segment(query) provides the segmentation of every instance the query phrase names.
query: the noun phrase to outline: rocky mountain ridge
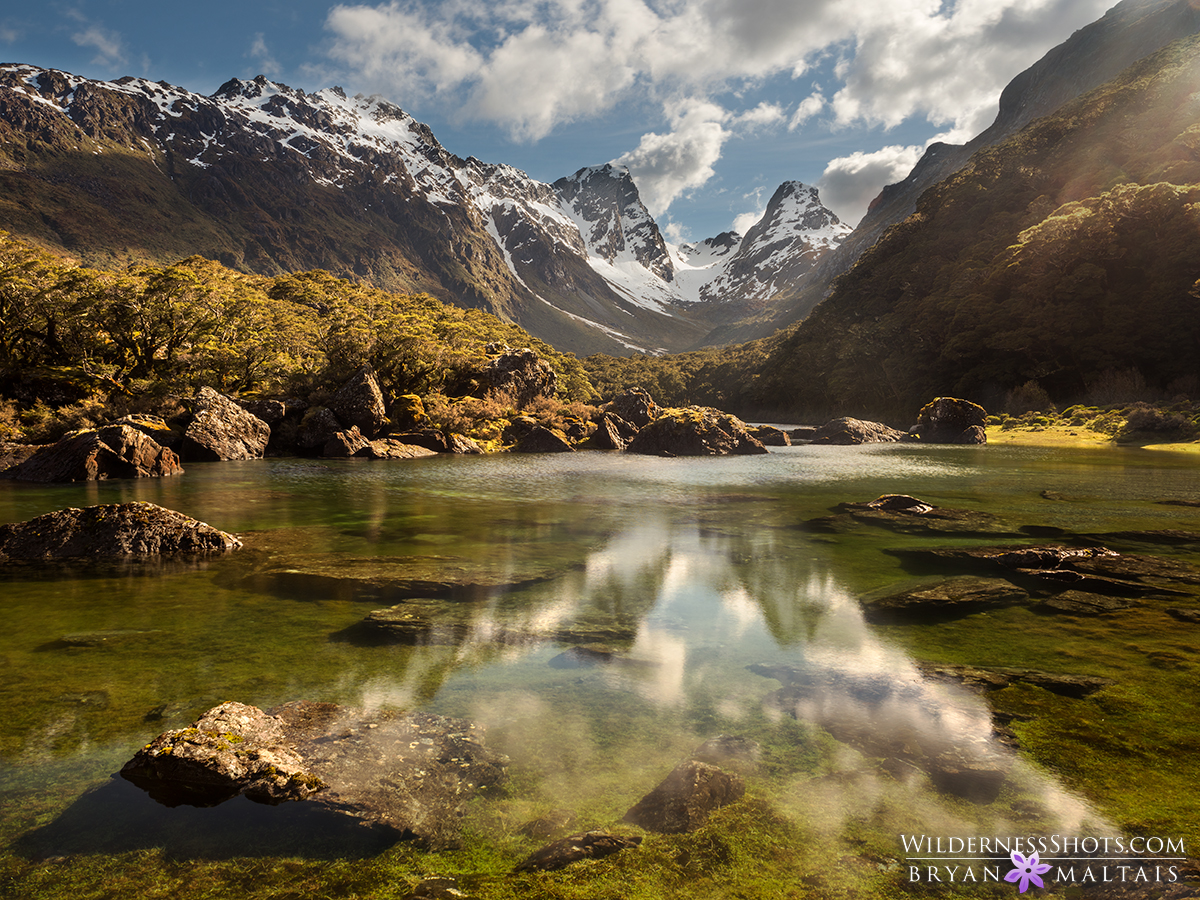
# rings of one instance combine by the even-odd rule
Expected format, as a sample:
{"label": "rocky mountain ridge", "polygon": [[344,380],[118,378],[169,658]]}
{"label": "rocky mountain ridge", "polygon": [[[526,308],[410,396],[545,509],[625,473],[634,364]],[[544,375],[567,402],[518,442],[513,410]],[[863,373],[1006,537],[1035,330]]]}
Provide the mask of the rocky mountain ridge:
{"label": "rocky mountain ridge", "polygon": [[265,275],[321,267],[400,291],[424,291],[448,302],[495,312],[564,349],[583,353],[679,350],[699,343],[714,322],[736,317],[747,302],[762,303],[787,286],[795,263],[763,248],[803,243],[802,256],[817,258],[844,235],[827,225],[831,212],[814,208],[815,231],[809,244],[796,221],[763,222],[729,261],[690,267],[686,290],[676,276],[683,262],[664,239],[626,169],[609,165],[584,168],[550,186],[512,167],[453,155],[443,148],[428,128],[380,97],[349,96],[336,86],[310,94],[264,78],[229,80],[210,97],[137,77],[102,83],[32,65],[5,65],[0,77],[0,227],[51,248],[65,250],[90,265],[111,266],[199,253],[232,267]]}

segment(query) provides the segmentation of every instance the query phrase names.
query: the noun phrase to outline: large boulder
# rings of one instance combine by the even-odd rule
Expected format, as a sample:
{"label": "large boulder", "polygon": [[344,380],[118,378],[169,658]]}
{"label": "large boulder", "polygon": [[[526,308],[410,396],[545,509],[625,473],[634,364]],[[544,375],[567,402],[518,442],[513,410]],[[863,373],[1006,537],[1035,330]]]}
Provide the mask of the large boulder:
{"label": "large boulder", "polygon": [[183,434],[182,455],[184,459],[203,461],[218,461],[263,458],[270,436],[270,426],[226,397],[209,387],[202,387],[191,401],[193,417]]}
{"label": "large boulder", "polygon": [[142,432],[162,446],[178,451],[182,442],[182,432],[172,428],[161,416],[140,413],[127,415],[107,424],[114,425],[126,425]]}
{"label": "large boulder", "polygon": [[123,478],[158,477],[178,474],[183,471],[178,456],[137,429],[121,424],[75,432],[67,435],[54,444],[40,449],[14,468],[11,474],[16,480],[36,482],[67,482]]}
{"label": "large boulder", "polygon": [[504,441],[511,445],[512,452],[527,453],[549,453],[572,452],[574,449],[569,439],[561,431],[541,425],[530,416],[516,416],[505,429],[502,436]]}
{"label": "large boulder", "polygon": [[748,429],[750,434],[766,446],[791,446],[791,440],[788,433],[776,427],[768,425],[760,425]]}
{"label": "large boulder", "polygon": [[624,816],[624,821],[660,833],[682,833],[694,831],[701,826],[716,809],[741,799],[745,791],[745,782],[739,775],[726,772],[713,764],[690,760],[680,764],[655,788],[630,809]]}
{"label": "large boulder", "polygon": [[240,703],[225,703],[207,712],[192,727],[164,733],[143,748],[123,767],[121,774],[166,804],[214,805],[239,794],[273,805],[286,800],[302,800],[357,819],[365,825],[389,827],[434,849],[459,845],[465,806],[478,793],[506,781],[508,759],[484,746],[484,729],[468,721],[417,712],[399,714],[358,712],[332,704],[300,701],[265,712]]}
{"label": "large boulder", "polygon": [[966,444],[986,444],[985,426],[987,413],[983,407],[969,401],[946,397],[939,397],[924,406],[919,412],[917,424],[908,433],[924,443]]}
{"label": "large boulder", "polygon": [[134,502],[80,508],[69,508],[45,514],[24,522],[0,525],[0,561],[28,561],[81,558],[124,557],[187,553],[222,552],[241,547],[239,540],[189,516],[147,502]]}
{"label": "large boulder", "polygon": [[483,453],[482,449],[475,441],[460,434],[429,428],[416,431],[390,434],[388,438],[404,443],[427,449],[439,453],[474,455]]}
{"label": "large boulder", "polygon": [[322,456],[329,458],[346,458],[354,456],[370,448],[370,442],[362,434],[357,426],[352,426],[344,431],[337,432],[324,446],[322,450]]}
{"label": "large boulder", "polygon": [[552,367],[529,348],[514,349],[506,348],[486,365],[481,373],[488,395],[508,397],[519,410],[537,399],[554,397],[557,390],[557,376]]}
{"label": "large boulder", "polygon": [[610,410],[626,422],[638,429],[643,428],[656,418],[660,409],[648,392],[640,388],[631,388],[613,398],[609,406]]}
{"label": "large boulder", "polygon": [[[586,443],[587,447],[604,450],[623,450],[627,448],[629,440],[637,432],[615,414],[603,411],[595,422],[596,428]],[[624,424],[626,433],[621,432]]]}
{"label": "large boulder", "polygon": [[811,438],[811,443],[818,444],[849,445],[883,442],[898,442],[906,438],[907,433],[880,423],[848,417],[833,419],[816,429]]}
{"label": "large boulder", "polygon": [[346,428],[329,407],[322,406],[312,406],[305,411],[296,432],[296,446],[302,450],[311,451],[322,448],[339,433]]}
{"label": "large boulder", "polygon": [[386,407],[377,377],[372,367],[368,364],[361,367],[344,383],[330,400],[328,406],[339,420],[347,426],[356,426],[367,439],[376,437],[388,422]]}
{"label": "large boulder", "polygon": [[761,442],[751,436],[742,422],[732,415],[710,408],[693,406],[662,410],[655,419],[643,427],[628,446],[628,452],[646,455],[673,456],[703,456],[764,454],[768,452]]}

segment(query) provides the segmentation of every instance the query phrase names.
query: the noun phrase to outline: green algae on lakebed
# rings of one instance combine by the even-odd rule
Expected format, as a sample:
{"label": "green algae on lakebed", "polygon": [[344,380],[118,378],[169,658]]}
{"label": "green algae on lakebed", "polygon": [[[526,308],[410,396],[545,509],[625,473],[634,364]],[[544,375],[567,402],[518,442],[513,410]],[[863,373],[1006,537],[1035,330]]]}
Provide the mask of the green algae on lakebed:
{"label": "green algae on lakebed", "polygon": [[[491,458],[309,466],[296,460],[193,466],[185,478],[138,485],[0,486],[0,521],[13,521],[63,506],[146,498],[241,535],[247,550],[193,568],[138,574],[72,572],[68,577],[5,576],[6,630],[0,637],[0,895],[27,897],[404,897],[426,876],[451,876],[472,897],[897,897],[927,890],[908,883],[899,834],[1032,833],[1061,827],[1061,805],[1080,800],[1103,822],[1128,832],[1200,840],[1194,789],[1200,765],[1200,723],[1194,709],[1197,628],[1163,612],[1200,601],[1181,597],[1095,618],[1043,614],[1019,606],[935,623],[865,626],[856,598],[915,578],[888,549],[995,544],[997,539],[900,534],[869,526],[830,536],[804,527],[839,503],[905,492],[937,504],[986,511],[1012,524],[1091,532],[1200,528],[1200,509],[1160,505],[1163,499],[1200,500],[1200,472],[1178,458],[1132,450],[882,447],[785,449],[743,460],[665,460],[596,453],[553,459]],[[228,698],[265,707],[296,699],[326,700],[369,709],[424,709],[487,724],[489,743],[512,757],[511,782],[503,794],[470,803],[462,849],[436,852],[307,812],[303,803],[263,808],[241,798],[211,809],[166,809],[111,775],[146,741]],[[764,702],[780,684],[746,669],[750,664],[801,665],[866,676],[911,673],[910,658],[926,662],[1023,667],[1106,676],[1116,683],[1081,700],[1018,683],[987,696],[1020,740],[1020,761],[993,802],[977,803],[931,789],[925,778],[898,781],[873,758]],[[512,874],[513,867],[547,840],[521,834],[522,825],[560,809],[570,812],[570,830],[640,831],[620,821],[625,811],[702,742],[719,733],[746,735],[763,747],[745,799],[720,810],[692,835],[647,834],[640,848],[553,872]],[[441,598],[468,627],[456,644],[360,641],[353,626],[374,610],[395,603],[405,559],[423,583],[475,572],[478,590]],[[548,632],[582,614],[633,624],[634,638],[612,650],[637,664],[560,670],[547,663],[568,646],[549,640],[494,644],[488,634]],[[1196,562],[1195,547],[1118,547]],[[139,633],[137,639],[68,643],[65,635]],[[1006,894],[1010,884],[954,887],[970,897]]]}

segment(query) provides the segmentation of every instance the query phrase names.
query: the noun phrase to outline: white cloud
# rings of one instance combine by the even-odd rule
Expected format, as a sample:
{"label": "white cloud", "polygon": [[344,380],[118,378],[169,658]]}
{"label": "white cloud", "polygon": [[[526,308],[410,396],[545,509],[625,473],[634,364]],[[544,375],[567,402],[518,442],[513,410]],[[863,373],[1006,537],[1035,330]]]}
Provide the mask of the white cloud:
{"label": "white cloud", "polygon": [[[659,209],[711,176],[725,140],[750,128],[798,127],[827,111],[834,127],[861,125],[893,127],[909,118],[923,117],[954,139],[969,137],[989,124],[1002,85],[1046,51],[1054,39],[1098,17],[1112,0],[621,0],[394,0],[381,4],[339,4],[328,12],[329,58],[353,81],[386,93],[414,111],[431,102],[453,107],[461,118],[497,123],[516,138],[536,142],[562,123],[607,113],[622,105],[661,105],[670,131],[649,131],[622,160],[654,181],[648,189]],[[826,85],[828,93],[797,81],[797,93],[808,94],[789,118],[776,102],[738,111],[735,98],[774,78],[799,78],[821,60],[836,58],[835,83]],[[723,114],[697,112],[718,96]],[[839,160],[830,182],[853,174]]]}
{"label": "white cloud", "polygon": [[253,60],[258,69],[254,74],[262,74],[274,77],[281,75],[283,71],[282,67],[269,50],[263,33],[257,33],[254,38],[249,49],[244,55]]}
{"label": "white cloud", "polygon": [[725,126],[731,115],[719,105],[706,101],[691,100],[676,104],[669,111],[671,130],[668,134],[650,133],[643,135],[638,147],[613,161],[628,167],[644,203],[654,216],[660,215],[681,194],[706,183],[714,174],[713,166],[720,157],[722,146],[730,133]]}
{"label": "white cloud", "polygon": [[811,94],[801,102],[789,121],[788,130],[793,131],[823,110],[826,105],[826,100],[823,94],[818,91]]}
{"label": "white cloud", "polygon": [[15,29],[8,26],[0,26],[0,43],[4,43],[6,44],[13,43],[21,36],[20,32]]}
{"label": "white cloud", "polygon": [[892,145],[870,153],[859,152],[830,161],[816,185],[824,205],[832,210],[846,223],[854,226],[862,218],[871,202],[885,185],[899,181],[906,177],[923,153],[924,147]]}
{"label": "white cloud", "polygon": [[126,58],[123,41],[118,33],[95,24],[85,24],[83,29],[72,34],[71,39],[77,46],[93,48],[99,52],[91,61],[92,65],[103,66],[110,69],[125,64]]}

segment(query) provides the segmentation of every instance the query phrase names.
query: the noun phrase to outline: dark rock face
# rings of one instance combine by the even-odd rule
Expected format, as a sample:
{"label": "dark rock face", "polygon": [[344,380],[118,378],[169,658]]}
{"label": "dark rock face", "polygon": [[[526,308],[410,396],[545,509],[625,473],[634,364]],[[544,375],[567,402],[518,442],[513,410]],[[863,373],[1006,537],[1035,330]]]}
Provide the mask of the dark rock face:
{"label": "dark rock face", "polygon": [[851,445],[882,442],[898,442],[905,439],[906,433],[883,424],[849,417],[842,417],[830,421],[816,429],[811,438],[811,443],[818,444]]}
{"label": "dark rock face", "polygon": [[183,458],[201,461],[218,461],[263,458],[270,435],[270,426],[211,388],[203,387],[192,400],[193,418],[185,430],[182,445]]}
{"label": "dark rock face", "polygon": [[239,794],[271,805],[287,800],[307,800],[372,825],[384,825],[434,848],[458,846],[464,805],[479,792],[506,780],[508,759],[484,747],[482,729],[468,721],[416,712],[399,715],[380,714],[369,719],[333,704],[297,702],[267,712],[232,701],[208,711],[193,727],[164,733],[138,752],[122,769],[122,774],[165,804],[214,805]]}
{"label": "dark rock face", "polygon": [[625,849],[637,848],[643,839],[639,836],[622,836],[602,831],[591,831],[575,834],[557,841],[537,851],[516,867],[516,871],[550,871],[560,869],[572,863],[587,859],[600,859]]}
{"label": "dark rock face", "polygon": [[611,411],[628,423],[639,429],[644,427],[657,417],[660,409],[648,392],[640,388],[631,388],[614,398],[610,405]]}
{"label": "dark rock face", "polygon": [[140,431],[126,425],[110,425],[97,430],[88,430],[67,435],[55,444],[40,449],[14,468],[10,475],[17,480],[36,482],[67,482],[121,478],[158,477],[183,473],[179,457],[171,450],[160,445]]}
{"label": "dark rock face", "polygon": [[150,503],[136,502],[89,507],[84,509],[70,508],[46,514],[24,522],[0,525],[0,561],[118,557],[189,553],[223,552],[241,547],[241,542],[234,537],[186,515]]}
{"label": "dark rock face", "polygon": [[557,390],[557,375],[549,364],[529,348],[513,349],[506,348],[501,354],[486,365],[482,373],[489,394],[509,397],[519,409],[540,398],[553,398]]}
{"label": "dark rock face", "polygon": [[355,426],[367,439],[376,437],[387,422],[386,407],[376,374],[370,365],[364,365],[340,387],[327,406],[341,422],[348,426]]}
{"label": "dark rock face", "polygon": [[561,432],[542,426],[537,426],[522,437],[514,448],[515,452],[528,453],[554,453],[573,452],[574,448],[569,441]]}
{"label": "dark rock face", "polygon": [[44,445],[23,444],[3,442],[0,445],[0,478],[12,478],[15,474],[12,470],[40,450]]}
{"label": "dark rock face", "polygon": [[588,441],[588,446],[598,449],[607,450],[623,450],[627,448],[628,441],[622,434],[618,425],[619,417],[611,413],[606,412],[601,414],[596,423],[596,430]]}
{"label": "dark rock face", "polygon": [[297,430],[296,443],[300,449],[312,451],[323,447],[339,433],[346,428],[330,408],[322,406],[315,406],[306,410]]}
{"label": "dark rock face", "polygon": [[919,412],[917,424],[909,431],[922,442],[952,444],[979,444],[986,443],[985,423],[987,414],[982,406],[965,400],[943,397],[939,397],[923,407]]}
{"label": "dark rock face", "polygon": [[1169,614],[1180,621],[1195,624],[1200,624],[1200,608],[1185,608],[1175,607],[1164,610]]}
{"label": "dark rock face", "polygon": [[673,456],[709,456],[763,454],[768,452],[765,447],[748,433],[744,424],[734,416],[707,407],[688,407],[661,411],[655,419],[640,430],[628,447],[628,452],[646,455]]}
{"label": "dark rock face", "polygon": [[624,821],[660,833],[684,833],[693,831],[703,825],[713,811],[741,799],[745,792],[745,784],[740,776],[725,772],[718,767],[707,763],[690,760],[679,765],[655,788],[625,814]]}

